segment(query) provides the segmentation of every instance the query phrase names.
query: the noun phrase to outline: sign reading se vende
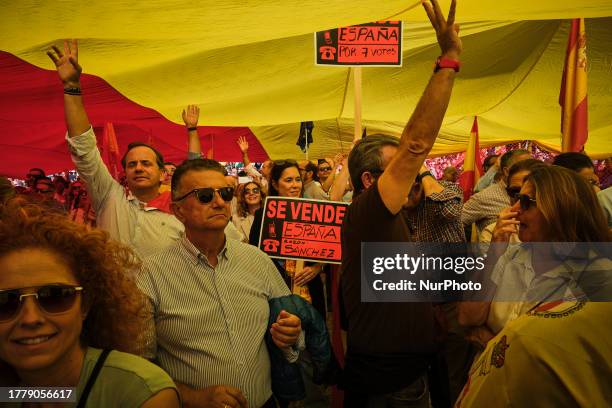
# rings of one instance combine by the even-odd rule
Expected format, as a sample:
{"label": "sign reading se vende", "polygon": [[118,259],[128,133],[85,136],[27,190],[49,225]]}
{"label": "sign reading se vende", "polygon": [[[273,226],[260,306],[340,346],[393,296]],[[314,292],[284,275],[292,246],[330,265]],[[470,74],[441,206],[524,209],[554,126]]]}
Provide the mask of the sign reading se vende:
{"label": "sign reading se vende", "polygon": [[402,21],[381,21],[371,23],[328,30],[315,33],[315,65],[364,66],[402,66]]}
{"label": "sign reading se vende", "polygon": [[260,233],[259,248],[273,258],[292,259],[330,263],[341,263],[341,249],[340,230],[348,204],[346,203],[283,197],[267,197],[265,204]]}

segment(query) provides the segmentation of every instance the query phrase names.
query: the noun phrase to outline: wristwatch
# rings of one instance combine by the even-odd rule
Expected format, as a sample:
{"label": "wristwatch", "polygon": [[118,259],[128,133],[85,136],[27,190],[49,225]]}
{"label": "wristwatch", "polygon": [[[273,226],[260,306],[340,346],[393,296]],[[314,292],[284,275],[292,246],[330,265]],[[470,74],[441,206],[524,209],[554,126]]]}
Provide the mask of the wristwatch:
{"label": "wristwatch", "polygon": [[452,68],[455,72],[459,72],[461,63],[457,60],[451,59],[450,58],[438,57],[435,64],[434,73],[439,71],[440,69],[445,68]]}

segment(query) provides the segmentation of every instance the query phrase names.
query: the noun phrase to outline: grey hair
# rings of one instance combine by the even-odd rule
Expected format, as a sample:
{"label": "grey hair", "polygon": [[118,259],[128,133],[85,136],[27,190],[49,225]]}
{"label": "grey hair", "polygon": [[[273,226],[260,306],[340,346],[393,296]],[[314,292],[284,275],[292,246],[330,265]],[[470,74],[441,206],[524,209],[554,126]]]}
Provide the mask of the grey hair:
{"label": "grey hair", "polygon": [[382,173],[382,164],[381,149],[385,146],[399,146],[399,140],[391,136],[380,134],[374,134],[358,141],[353,148],[349,156],[348,161],[349,171],[352,183],[356,194],[360,193],[364,188],[361,178],[362,174],[367,171],[378,174]]}

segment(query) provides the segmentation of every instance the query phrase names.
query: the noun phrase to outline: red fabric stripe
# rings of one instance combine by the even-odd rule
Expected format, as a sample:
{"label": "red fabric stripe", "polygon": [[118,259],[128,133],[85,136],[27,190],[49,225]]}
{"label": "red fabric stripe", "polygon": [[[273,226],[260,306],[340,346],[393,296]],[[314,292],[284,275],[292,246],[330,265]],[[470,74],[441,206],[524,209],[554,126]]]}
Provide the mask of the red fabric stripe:
{"label": "red fabric stripe", "polygon": [[[578,40],[579,35],[580,19],[573,19],[571,23],[570,32],[568,36],[568,42],[566,50],[566,54],[560,90],[559,99],[559,104],[564,108],[565,100],[566,86],[568,66],[570,55]],[[563,116],[563,109],[562,114]]]}
{"label": "red fabric stripe", "polygon": [[468,200],[473,193],[473,190],[475,186],[475,172],[471,170],[467,171],[463,171],[459,178],[459,184],[463,191],[464,202]]}
{"label": "red fabric stripe", "polygon": [[[73,167],[64,138],[66,128],[64,120],[62,87],[55,71],[45,70],[32,65],[6,52],[0,51],[0,113],[0,149],[2,156],[0,163],[0,174],[23,179],[30,167],[43,167],[48,173],[59,172]],[[150,137],[155,147],[161,151],[166,161],[182,162],[187,156],[187,136],[184,126],[171,122],[157,112],[132,102],[113,88],[104,80],[96,76],[84,74],[82,80],[85,106],[101,146],[104,123],[113,122],[120,155],[124,152],[128,143],[135,141],[148,141]],[[239,136],[245,136],[250,144],[249,158],[257,162],[267,160],[268,155],[248,127],[221,127],[199,126],[203,153],[211,149],[211,134],[215,137],[215,159],[225,161],[242,161],[242,156],[236,142]]]}
{"label": "red fabric stripe", "polygon": [[585,97],[577,106],[572,115],[572,136],[570,147],[570,151],[578,152],[582,151],[588,137],[588,108],[587,97]]}
{"label": "red fabric stripe", "polygon": [[567,47],[566,50],[566,59],[570,54],[572,49],[576,46],[579,36],[580,22],[580,18],[575,18],[577,19],[572,19],[571,24]]}
{"label": "red fabric stripe", "polygon": [[[474,134],[478,135],[478,124],[477,117],[475,117],[473,123],[472,130],[471,128],[471,133]],[[477,144],[478,146],[478,143]]]}

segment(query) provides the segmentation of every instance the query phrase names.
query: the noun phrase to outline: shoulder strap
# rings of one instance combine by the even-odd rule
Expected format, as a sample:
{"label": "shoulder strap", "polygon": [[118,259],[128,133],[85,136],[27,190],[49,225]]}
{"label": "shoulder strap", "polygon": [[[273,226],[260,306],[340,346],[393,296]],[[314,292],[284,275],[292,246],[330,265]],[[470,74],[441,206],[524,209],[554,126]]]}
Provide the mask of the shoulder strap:
{"label": "shoulder strap", "polygon": [[84,388],[83,392],[79,399],[77,406],[77,408],[84,408],[88,398],[90,392],[93,387],[101,369],[102,369],[104,363],[111,351],[111,350],[104,349],[100,355],[89,378],[87,383]]}

